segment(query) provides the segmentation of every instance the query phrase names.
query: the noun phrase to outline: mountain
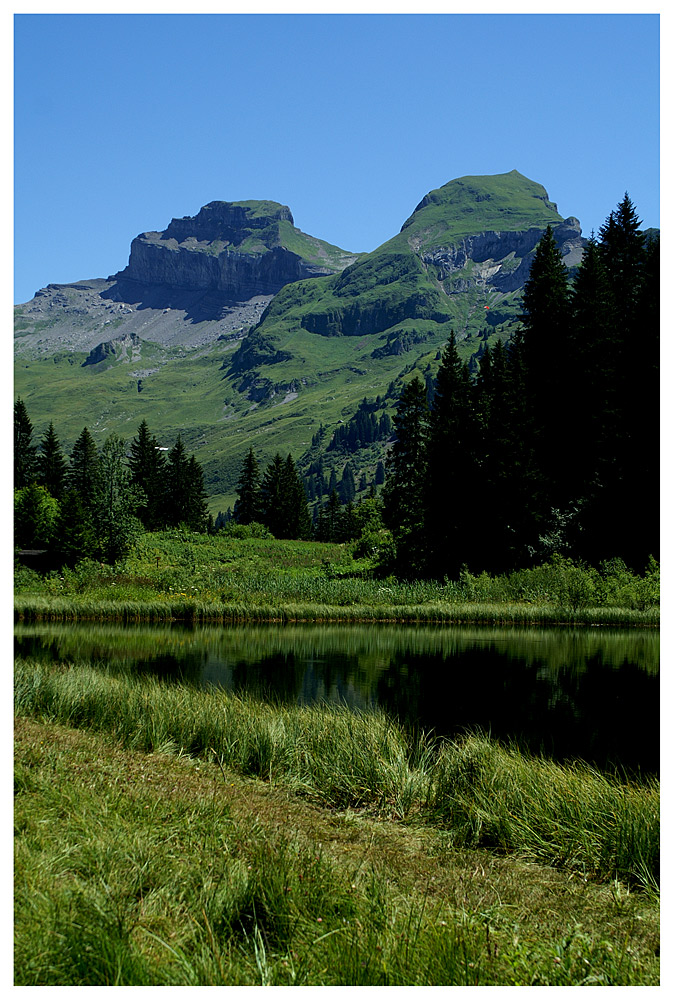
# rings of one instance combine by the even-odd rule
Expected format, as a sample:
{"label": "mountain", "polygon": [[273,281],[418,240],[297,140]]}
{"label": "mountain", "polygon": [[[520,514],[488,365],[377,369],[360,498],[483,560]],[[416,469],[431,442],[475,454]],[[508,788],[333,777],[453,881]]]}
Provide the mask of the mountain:
{"label": "mountain", "polygon": [[293,454],[305,475],[341,474],[347,458],[369,485],[384,451],[401,382],[412,370],[431,377],[450,331],[454,330],[464,357],[476,365],[486,344],[508,337],[517,324],[521,297],[535,247],[549,224],[571,270],[580,260],[585,242],[577,218],[563,219],[542,186],[513,171],[501,175],[459,178],[425,195],[397,234],[370,254],[353,254],[297,230],[288,207],[270,201],[210,202],[195,216],[172,220],[164,231],[143,233],[132,241],[128,266],[108,278],[45,287],[30,302],[15,308],[15,391],[23,398],[38,433],[52,419],[66,449],[70,447],[85,424],[100,442],[113,430],[131,439],[143,417],[164,446],[172,444],[178,431],[203,465],[214,512],[232,503],[241,460],[251,444],[265,463],[278,451]]}

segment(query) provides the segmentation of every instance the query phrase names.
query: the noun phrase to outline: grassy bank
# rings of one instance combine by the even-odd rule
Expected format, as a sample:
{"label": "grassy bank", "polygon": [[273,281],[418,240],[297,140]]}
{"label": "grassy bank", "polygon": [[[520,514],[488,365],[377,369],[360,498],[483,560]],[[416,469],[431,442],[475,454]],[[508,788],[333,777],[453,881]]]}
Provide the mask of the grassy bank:
{"label": "grassy bank", "polygon": [[15,877],[16,881],[15,982],[20,985],[650,985],[658,983],[658,905],[652,893],[632,891],[620,879],[602,883],[511,855],[454,846],[448,833],[429,825],[377,819],[355,809],[329,810],[290,793],[277,784],[251,779],[210,760],[133,750],[106,736],[21,717],[16,722]]}
{"label": "grassy bank", "polygon": [[437,622],[458,623],[658,625],[659,573],[656,563],[640,578],[616,562],[599,571],[557,560],[535,569],[519,571],[500,578],[464,572],[458,581],[404,581],[374,578],[369,560],[353,558],[353,547],[338,544],[200,535],[178,530],[144,535],[126,560],[114,568],[91,562],[43,576],[24,568],[17,569],[15,583],[15,615],[18,620],[83,620],[219,622],[322,621],[347,622]]}
{"label": "grassy bank", "polygon": [[359,713],[331,706],[276,706],[223,692],[162,683],[153,678],[107,672],[99,666],[47,665],[19,659],[15,669],[15,705],[17,713],[112,735],[125,747],[212,759],[243,775],[262,778],[331,808],[364,808],[401,819],[417,817],[445,828],[453,845],[523,852],[532,859],[600,878],[616,878],[634,885],[655,886],[659,870],[659,790],[656,782],[624,783],[584,766],[563,767],[476,736],[461,742],[441,741],[406,732],[380,712]]}

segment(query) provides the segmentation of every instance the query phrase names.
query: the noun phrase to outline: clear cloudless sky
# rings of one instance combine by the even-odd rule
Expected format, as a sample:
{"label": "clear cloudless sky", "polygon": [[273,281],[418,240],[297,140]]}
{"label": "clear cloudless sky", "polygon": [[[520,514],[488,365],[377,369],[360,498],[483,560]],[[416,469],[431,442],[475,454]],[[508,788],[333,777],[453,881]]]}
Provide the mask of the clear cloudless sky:
{"label": "clear cloudless sky", "polygon": [[289,205],[299,229],[349,250],[370,251],[396,233],[426,192],[460,176],[518,171],[544,185],[563,217],[577,215],[586,235],[597,230],[627,190],[645,227],[659,226],[659,19],[657,14],[175,14],[117,14],[17,14],[14,20],[15,302],[25,302],[45,284],[108,276],[127,264],[131,238],[143,231],[164,229],[172,217],[193,215],[210,200],[270,199]]}

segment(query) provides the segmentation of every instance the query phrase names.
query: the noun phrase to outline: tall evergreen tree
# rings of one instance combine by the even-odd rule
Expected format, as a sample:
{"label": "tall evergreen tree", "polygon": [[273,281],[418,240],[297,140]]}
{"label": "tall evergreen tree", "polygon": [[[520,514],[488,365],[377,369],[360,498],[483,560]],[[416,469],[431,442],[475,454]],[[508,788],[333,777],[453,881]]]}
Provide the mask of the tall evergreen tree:
{"label": "tall evergreen tree", "polygon": [[[621,555],[632,565],[641,566],[659,545],[658,521],[659,333],[659,291],[658,244],[648,250],[634,205],[627,194],[600,230],[599,251],[609,279],[613,307],[615,370],[615,396],[619,402],[616,415],[617,446],[610,493],[613,503],[599,525],[608,538],[621,538]],[[630,511],[630,517],[621,517],[619,511]]]}
{"label": "tall evergreen tree", "polygon": [[14,496],[14,545],[22,549],[41,549],[50,547],[54,539],[59,507],[58,501],[42,486],[33,483],[15,491]]}
{"label": "tall evergreen tree", "polygon": [[156,437],[150,434],[147,421],[143,420],[139,426],[136,437],[131,441],[128,464],[133,484],[141,491],[145,499],[137,512],[146,530],[156,530],[165,524],[166,489],[167,469],[164,454],[160,450]]}
{"label": "tall evergreen tree", "polygon": [[388,456],[386,476],[382,493],[384,505],[384,521],[394,536],[397,550],[397,568],[402,575],[419,575],[423,561],[424,531],[424,507],[426,468],[426,452],[429,416],[425,384],[416,376],[403,386],[397,412],[393,420],[395,439]]}
{"label": "tall evergreen tree", "polygon": [[21,398],[17,398],[14,407],[14,489],[20,489],[36,481],[38,474],[37,448],[32,440],[33,428],[25,404]]}
{"label": "tall evergreen tree", "polygon": [[285,464],[283,478],[283,502],[286,519],[286,537],[298,539],[310,539],[312,530],[311,519],[308,507],[306,491],[304,484],[296,469],[292,456],[288,454]]}
{"label": "tall evergreen tree", "polygon": [[251,446],[244,460],[239,480],[237,485],[238,497],[234,507],[234,519],[241,524],[249,524],[253,522],[260,522],[262,518],[259,465]]}
{"label": "tall evergreen tree", "polygon": [[355,476],[351,462],[348,460],[344,467],[339,487],[340,498],[344,504],[352,503],[355,498],[356,490]]}
{"label": "tall evergreen tree", "polygon": [[85,507],[79,494],[74,490],[67,490],[62,499],[57,519],[53,546],[57,557],[61,563],[73,567],[81,560],[94,557],[98,552],[98,542],[91,512]]}
{"label": "tall evergreen tree", "polygon": [[193,454],[188,458],[180,433],[173,447],[169,453],[167,471],[167,522],[174,526],[185,524],[195,531],[206,531],[207,513],[207,506],[202,469]]}
{"label": "tall evergreen tree", "polygon": [[523,317],[522,358],[525,368],[526,395],[522,403],[527,411],[527,425],[532,434],[532,446],[540,475],[541,509],[545,516],[563,504],[573,455],[573,443],[568,435],[567,411],[573,400],[571,385],[574,362],[570,331],[570,293],[567,270],[549,225],[537,248],[523,293]]}
{"label": "tall evergreen tree", "polygon": [[194,454],[189,457],[188,466],[189,500],[187,522],[193,531],[203,532],[208,530],[213,524],[209,521],[208,502],[204,481],[202,466],[197,460]]}
{"label": "tall evergreen tree", "polygon": [[475,513],[480,501],[479,460],[479,429],[468,368],[460,359],[453,331],[442,355],[430,415],[430,426],[427,451],[427,469],[425,500],[425,517],[427,570],[434,577],[457,577],[462,565],[474,561],[477,541],[475,530]]}
{"label": "tall evergreen tree", "polygon": [[320,541],[336,541],[340,540],[340,527],[342,506],[336,490],[332,490],[327,502],[319,511],[316,528],[316,538]]}
{"label": "tall evergreen tree", "polygon": [[284,462],[278,452],[267,466],[261,484],[261,502],[263,522],[270,532],[277,538],[284,537],[283,533],[285,529],[285,512],[283,508],[283,488]]}
{"label": "tall evergreen tree", "polygon": [[95,511],[97,532],[101,555],[104,561],[113,564],[127,554],[134,539],[142,528],[137,512],[145,498],[139,488],[133,484],[131,473],[127,465],[125,441],[118,434],[111,434],[104,443],[99,456],[99,486]]}
{"label": "tall evergreen tree", "polygon": [[53,422],[51,422],[40,444],[41,453],[38,458],[39,468],[39,481],[49,492],[54,497],[60,500],[64,494],[67,470],[67,463],[54,428]]}
{"label": "tall evergreen tree", "polygon": [[100,461],[97,447],[90,432],[85,427],[74,444],[71,454],[70,463],[67,473],[66,484],[68,490],[73,490],[79,494],[85,510],[91,511],[96,503],[100,486]]}

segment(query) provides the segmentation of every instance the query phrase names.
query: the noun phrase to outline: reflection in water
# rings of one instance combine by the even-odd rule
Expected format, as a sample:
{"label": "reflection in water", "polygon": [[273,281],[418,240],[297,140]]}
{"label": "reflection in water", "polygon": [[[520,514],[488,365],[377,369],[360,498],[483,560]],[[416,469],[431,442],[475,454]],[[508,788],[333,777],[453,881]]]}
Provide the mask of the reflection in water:
{"label": "reflection in water", "polygon": [[658,770],[659,632],[640,630],[376,626],[316,626],[158,627],[17,625],[16,652],[23,657],[99,663],[156,675],[165,680],[211,686],[290,703],[338,701],[362,710],[377,704],[406,724],[432,729],[443,735],[454,735],[469,729],[480,729],[560,759],[582,758],[602,767],[620,767],[654,773]]}

